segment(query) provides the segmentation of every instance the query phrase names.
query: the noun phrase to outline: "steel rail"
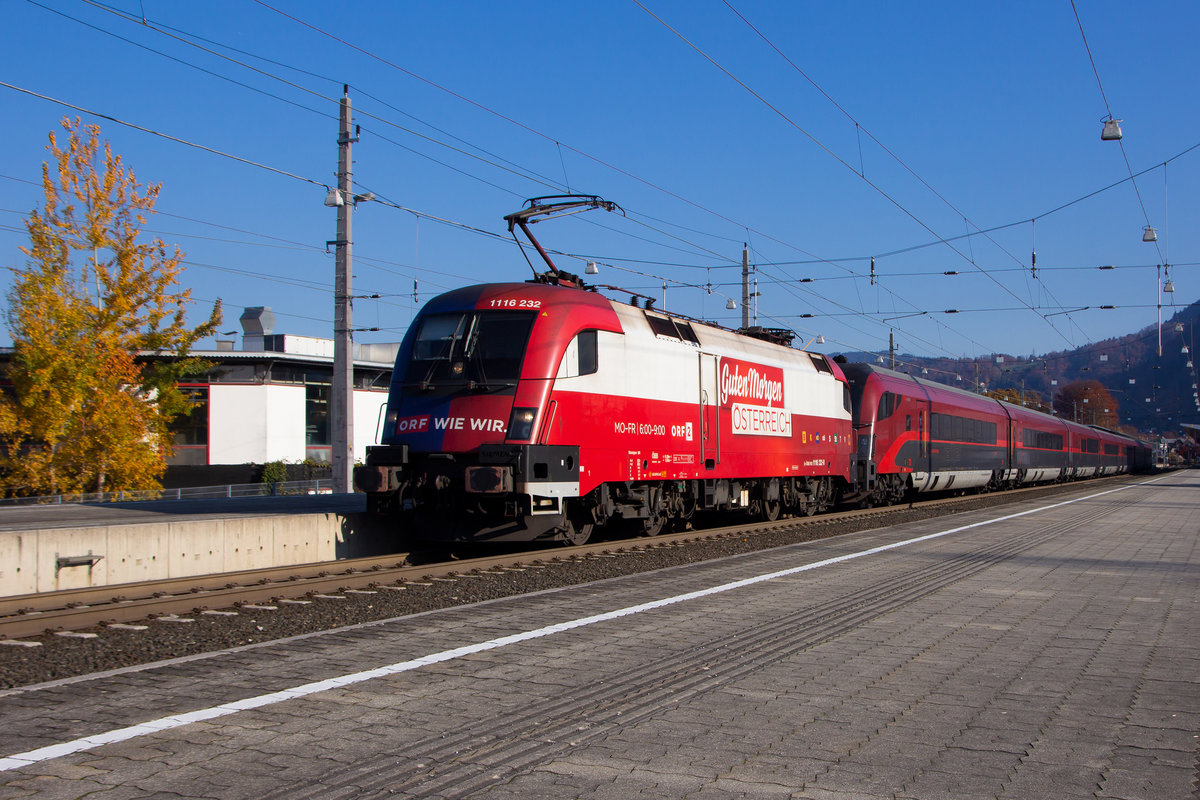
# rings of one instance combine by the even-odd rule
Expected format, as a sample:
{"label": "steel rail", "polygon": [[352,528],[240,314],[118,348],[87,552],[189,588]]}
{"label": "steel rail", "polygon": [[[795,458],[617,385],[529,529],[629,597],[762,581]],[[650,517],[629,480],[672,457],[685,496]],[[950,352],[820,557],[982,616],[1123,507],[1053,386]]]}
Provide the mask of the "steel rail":
{"label": "steel rail", "polygon": [[408,552],[389,555],[261,568],[193,576],[68,589],[0,597],[0,619],[14,615],[114,602],[121,602],[150,597],[219,590],[232,586],[291,581],[336,574],[373,571],[407,564]]}
{"label": "steel rail", "polygon": [[970,495],[883,507],[842,511],[807,517],[793,517],[772,522],[761,521],[647,537],[595,542],[589,544],[415,565],[405,563],[409,553],[326,562],[32,594],[0,598],[0,638],[14,639],[115,623],[131,623],[149,618],[268,603],[355,589],[360,590],[466,576],[513,569],[545,567],[552,562],[638,552],[725,538],[764,534],[873,517],[884,519],[915,509],[948,508],[990,496],[1001,503],[1030,493],[1084,489],[1131,476],[1113,476],[1088,482],[1029,487],[993,495]]}

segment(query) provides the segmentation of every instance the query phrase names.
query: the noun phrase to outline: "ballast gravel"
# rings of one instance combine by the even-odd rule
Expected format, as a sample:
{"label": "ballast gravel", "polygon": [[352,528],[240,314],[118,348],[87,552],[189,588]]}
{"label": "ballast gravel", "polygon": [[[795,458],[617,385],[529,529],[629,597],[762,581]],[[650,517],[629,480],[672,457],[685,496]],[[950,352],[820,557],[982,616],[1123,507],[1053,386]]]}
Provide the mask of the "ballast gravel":
{"label": "ballast gravel", "polygon": [[[537,559],[525,569],[409,584],[399,590],[382,587],[373,593],[347,592],[336,598],[312,598],[307,601],[224,609],[236,614],[197,614],[145,620],[136,625],[106,626],[81,632],[100,634],[92,639],[49,635],[28,639],[41,646],[0,646],[0,688],[11,688],[256,643],[359,623],[390,618],[719,558],[890,525],[1079,490],[1080,484],[1067,484],[1019,494],[986,494],[949,507],[918,504],[894,509],[887,518],[832,519],[795,530],[752,533],[734,537],[659,546],[649,538],[615,541],[609,556],[560,560],[552,548],[530,558]],[[716,524],[729,524],[727,517]]]}

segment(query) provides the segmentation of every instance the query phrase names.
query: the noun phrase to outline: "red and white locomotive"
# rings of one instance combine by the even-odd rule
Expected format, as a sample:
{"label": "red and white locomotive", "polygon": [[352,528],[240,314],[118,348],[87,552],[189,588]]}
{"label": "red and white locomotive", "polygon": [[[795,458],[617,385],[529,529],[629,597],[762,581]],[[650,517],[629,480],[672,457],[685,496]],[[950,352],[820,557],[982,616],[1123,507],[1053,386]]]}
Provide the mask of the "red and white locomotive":
{"label": "red and white locomotive", "polygon": [[852,431],[849,389],[839,365],[819,355],[606,298],[580,289],[534,282],[479,285],[453,291],[432,300],[415,319],[398,353],[381,446],[368,449],[367,464],[356,471],[356,485],[368,493],[373,512],[407,515],[424,535],[455,540],[586,540],[594,525],[629,520],[641,533],[656,534],[671,520],[686,520],[698,509],[744,508],[773,520],[783,512],[811,514],[828,506],[849,487]]}

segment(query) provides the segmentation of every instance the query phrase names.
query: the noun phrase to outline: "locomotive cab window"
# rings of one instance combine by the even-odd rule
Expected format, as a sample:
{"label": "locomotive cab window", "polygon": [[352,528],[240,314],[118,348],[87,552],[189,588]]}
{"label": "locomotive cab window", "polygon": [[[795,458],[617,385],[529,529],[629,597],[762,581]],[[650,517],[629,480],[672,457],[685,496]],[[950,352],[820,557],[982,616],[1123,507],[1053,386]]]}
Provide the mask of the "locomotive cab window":
{"label": "locomotive cab window", "polygon": [[512,385],[519,378],[530,333],[536,316],[536,312],[483,311],[427,315],[423,318],[414,343],[405,383],[413,388],[430,389],[442,386],[473,386],[477,388],[490,388],[499,384]]}
{"label": "locomotive cab window", "polygon": [[592,374],[598,371],[598,357],[597,332],[594,328],[582,331],[572,339],[563,355],[556,377],[561,378],[569,378]]}

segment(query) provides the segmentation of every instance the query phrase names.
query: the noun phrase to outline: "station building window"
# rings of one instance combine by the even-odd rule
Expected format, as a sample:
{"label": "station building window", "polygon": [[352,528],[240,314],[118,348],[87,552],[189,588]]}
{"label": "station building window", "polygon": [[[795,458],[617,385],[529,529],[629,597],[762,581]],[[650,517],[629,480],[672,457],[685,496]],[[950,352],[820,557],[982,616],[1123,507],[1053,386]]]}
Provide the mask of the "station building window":
{"label": "station building window", "polygon": [[264,383],[268,380],[269,368],[267,364],[225,363],[213,369],[208,375],[209,383]]}
{"label": "station building window", "polygon": [[306,458],[314,461],[329,462],[332,454],[330,432],[330,422],[329,407],[331,387],[327,377],[324,383],[305,383]]}
{"label": "station building window", "polygon": [[171,433],[174,453],[168,460],[169,464],[190,465],[206,465],[208,461],[208,438],[209,434],[208,415],[208,404],[209,390],[207,386],[180,386],[180,391],[192,404],[190,410],[176,417],[170,424],[169,429]]}

